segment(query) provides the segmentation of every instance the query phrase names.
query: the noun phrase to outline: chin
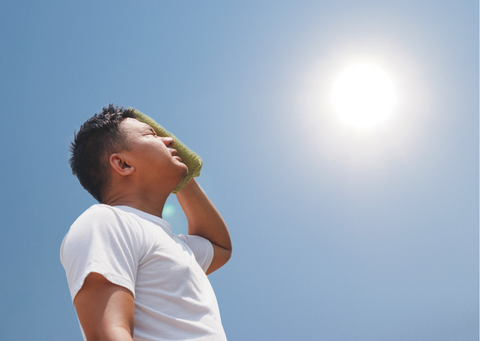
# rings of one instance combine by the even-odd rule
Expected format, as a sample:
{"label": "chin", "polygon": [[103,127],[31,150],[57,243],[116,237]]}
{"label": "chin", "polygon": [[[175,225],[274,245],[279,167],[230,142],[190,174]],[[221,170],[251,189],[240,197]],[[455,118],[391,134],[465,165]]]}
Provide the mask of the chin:
{"label": "chin", "polygon": [[185,164],[184,170],[183,168],[183,172],[182,181],[188,174],[188,168]]}
{"label": "chin", "polygon": [[175,172],[178,176],[180,180],[179,181],[179,182],[183,180],[188,174],[188,168],[185,164],[181,163],[181,166],[178,167],[175,171]]}

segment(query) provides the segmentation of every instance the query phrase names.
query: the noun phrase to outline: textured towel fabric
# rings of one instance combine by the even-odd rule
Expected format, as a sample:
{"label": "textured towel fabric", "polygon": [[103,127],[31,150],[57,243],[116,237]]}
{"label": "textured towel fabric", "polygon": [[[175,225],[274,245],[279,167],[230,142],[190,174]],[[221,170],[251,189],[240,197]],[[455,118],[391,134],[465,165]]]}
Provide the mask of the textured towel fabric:
{"label": "textured towel fabric", "polygon": [[174,147],[177,151],[177,155],[181,158],[183,163],[187,165],[188,169],[188,173],[186,177],[182,180],[172,193],[176,194],[179,191],[188,183],[188,181],[194,177],[198,177],[200,173],[203,163],[201,158],[184,144],[177,138],[173,134],[169,133],[166,129],[157,123],[150,117],[133,108],[129,108],[133,110],[137,119],[149,125],[154,129],[158,136],[165,137],[169,137],[173,138],[175,142]]}

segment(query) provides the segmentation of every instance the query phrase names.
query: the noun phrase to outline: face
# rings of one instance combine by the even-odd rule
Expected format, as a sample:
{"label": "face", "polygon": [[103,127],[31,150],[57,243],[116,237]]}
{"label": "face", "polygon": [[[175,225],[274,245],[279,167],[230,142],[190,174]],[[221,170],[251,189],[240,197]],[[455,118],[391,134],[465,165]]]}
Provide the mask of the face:
{"label": "face", "polygon": [[126,136],[129,149],[123,152],[128,156],[128,160],[135,169],[136,175],[148,186],[166,186],[175,188],[178,183],[187,175],[188,171],[187,167],[176,154],[174,147],[174,140],[171,138],[157,136],[154,130],[148,125],[132,118],[127,118],[121,122],[120,128]]}

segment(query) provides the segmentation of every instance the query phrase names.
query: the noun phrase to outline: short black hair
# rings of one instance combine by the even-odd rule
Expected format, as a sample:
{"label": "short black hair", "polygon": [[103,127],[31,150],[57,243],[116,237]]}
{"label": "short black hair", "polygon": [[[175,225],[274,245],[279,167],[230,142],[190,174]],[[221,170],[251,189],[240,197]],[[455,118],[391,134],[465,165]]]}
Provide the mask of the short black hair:
{"label": "short black hair", "polygon": [[70,146],[71,157],[69,163],[73,174],[76,175],[81,184],[98,202],[103,203],[102,199],[111,182],[111,176],[109,164],[109,157],[113,153],[128,149],[126,138],[120,129],[120,123],[126,118],[135,118],[133,109],[127,109],[109,104],[109,107],[104,107],[102,113],[97,113],[89,119],[80,127],[79,131],[74,133],[74,139]]}

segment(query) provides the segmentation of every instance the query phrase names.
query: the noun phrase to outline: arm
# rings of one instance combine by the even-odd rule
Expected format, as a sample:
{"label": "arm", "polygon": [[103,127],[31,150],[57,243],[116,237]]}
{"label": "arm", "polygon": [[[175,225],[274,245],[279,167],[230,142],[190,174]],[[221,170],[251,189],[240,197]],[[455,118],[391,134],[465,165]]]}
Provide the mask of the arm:
{"label": "arm", "polygon": [[78,317],[84,332],[88,341],[133,341],[134,319],[134,299],[133,295],[128,289],[114,284],[110,282],[101,275],[97,273],[90,273],[86,278],[83,286],[75,297],[74,302]]}
{"label": "arm", "polygon": [[211,242],[214,250],[214,256],[206,274],[209,274],[221,267],[230,259],[232,251],[232,246],[230,236],[226,225],[223,219],[205,193],[200,187],[194,178],[177,193],[177,198],[187,218],[188,224],[188,234],[193,235],[197,235],[205,238]]}

